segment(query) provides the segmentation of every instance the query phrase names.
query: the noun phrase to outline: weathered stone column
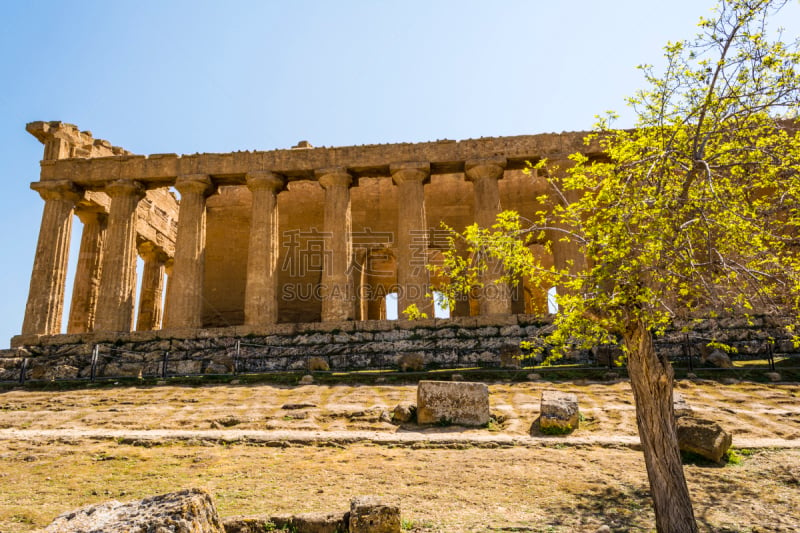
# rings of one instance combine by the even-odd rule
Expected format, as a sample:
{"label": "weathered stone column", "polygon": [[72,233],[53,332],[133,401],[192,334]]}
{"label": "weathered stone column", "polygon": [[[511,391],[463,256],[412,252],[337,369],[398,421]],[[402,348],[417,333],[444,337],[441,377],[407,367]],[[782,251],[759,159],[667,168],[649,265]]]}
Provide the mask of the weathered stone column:
{"label": "weathered stone column", "polygon": [[95,324],[95,331],[131,331],[133,326],[133,314],[136,292],[136,210],[138,203],[145,194],[144,187],[139,182],[128,180],[117,180],[108,185],[104,190],[111,198],[109,209],[105,248],[102,255],[102,272]]}
{"label": "weathered stone column", "polygon": [[352,183],[352,176],[343,168],[317,170],[318,181],[325,190],[324,231],[329,243],[329,249],[326,249],[325,262],[321,280],[322,310],[321,316],[323,321],[352,320],[354,306],[351,283],[352,245],[350,187]]}
{"label": "weathered stone column", "polygon": [[268,171],[247,173],[247,187],[252,191],[252,206],[249,241],[245,298],[245,324],[256,326],[275,324],[278,319],[278,261],[280,250],[279,217],[277,195],[285,186],[284,178],[276,174]]}
{"label": "weathered stone column", "polygon": [[142,242],[138,248],[139,254],[142,258],[144,266],[142,276],[142,285],[140,291],[138,316],[136,330],[141,331],[160,330],[163,311],[162,306],[166,256],[157,246],[150,242]]}
{"label": "weathered stone column", "polygon": [[206,197],[215,190],[208,175],[197,174],[179,177],[174,185],[181,195],[173,271],[168,287],[167,310],[165,328],[202,328],[203,283],[204,279],[206,216]]}
{"label": "weathered stone column", "polygon": [[37,191],[45,202],[31,278],[29,292],[22,329],[22,335],[47,334],[60,334],[64,302],[64,297],[74,203],[81,197],[79,191],[70,181],[60,181],[31,183],[31,188]]}
{"label": "weathered stone column", "polygon": [[[475,220],[481,228],[489,228],[496,222],[496,218],[501,210],[498,182],[503,176],[506,163],[505,158],[493,158],[465,162],[465,172],[467,180],[472,181],[474,188],[474,216]],[[480,293],[480,305],[481,315],[503,315],[511,313],[511,295],[508,285],[497,281],[502,275],[502,268],[499,260],[488,258],[487,263],[487,269],[482,281],[484,286]]]}
{"label": "weathered stone column", "polygon": [[100,285],[103,249],[107,222],[107,214],[99,207],[93,208],[82,208],[76,209],[76,214],[83,224],[79,255],[73,285],[72,298],[67,329],[67,333],[81,333],[93,331]]}
{"label": "weathered stone column", "polygon": [[[563,223],[555,225],[556,229],[548,231],[548,237],[550,241],[554,266],[558,271],[565,271],[572,275],[576,276],[585,271],[587,266],[586,259],[577,240],[571,237],[569,232],[574,229]],[[549,171],[557,184],[562,184],[569,169],[574,166],[574,162],[567,159],[551,161],[552,166]],[[565,191],[563,196],[551,196],[551,201],[554,205],[574,202],[580,199],[582,192],[573,190]],[[563,286],[557,286],[557,294],[566,294],[570,291]]]}
{"label": "weathered stone column", "polygon": [[428,257],[427,228],[424,194],[424,183],[430,178],[430,165],[426,163],[403,163],[390,165],[390,171],[393,181],[398,186],[397,253],[398,317],[403,318],[402,312],[410,305],[416,305],[419,311],[427,314],[429,318],[433,318],[433,299],[425,296],[429,289],[429,272],[427,268]]}

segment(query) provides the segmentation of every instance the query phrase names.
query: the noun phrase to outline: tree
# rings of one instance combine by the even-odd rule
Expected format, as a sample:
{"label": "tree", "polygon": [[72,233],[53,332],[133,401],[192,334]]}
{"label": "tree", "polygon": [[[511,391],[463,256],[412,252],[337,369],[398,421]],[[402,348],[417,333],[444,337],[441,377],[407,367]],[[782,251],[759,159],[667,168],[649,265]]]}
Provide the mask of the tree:
{"label": "tree", "polygon": [[[647,87],[628,100],[638,116],[634,130],[613,129],[613,113],[602,118],[586,142],[601,146],[602,157],[573,154],[568,168],[555,169],[544,160],[535,166],[548,173],[556,206],[525,222],[514,212],[503,213],[492,228],[471,227],[452,238],[465,239],[478,260],[464,261],[452,246],[440,268],[453,279],[451,285],[440,289],[447,300],[479,283],[481,270],[488,264],[479,258],[492,256],[503,261],[507,281],[528,277],[541,284],[559,286],[559,310],[549,342],[555,345],[619,340],[626,355],[658,532],[695,532],[697,528],[679,454],[672,400],[673,370],[667,358],[654,349],[654,338],[677,316],[696,316],[715,312],[798,311],[800,300],[800,141],[797,131],[800,88],[798,42],[785,43],[779,30],[770,34],[766,24],[788,0],[727,0],[718,5],[712,18],[699,20],[700,33],[692,40],[670,43],[665,47],[666,68],[659,76],[651,66],[642,66]],[[546,233],[579,246],[587,263],[560,269],[543,267],[530,252],[528,244]]]}

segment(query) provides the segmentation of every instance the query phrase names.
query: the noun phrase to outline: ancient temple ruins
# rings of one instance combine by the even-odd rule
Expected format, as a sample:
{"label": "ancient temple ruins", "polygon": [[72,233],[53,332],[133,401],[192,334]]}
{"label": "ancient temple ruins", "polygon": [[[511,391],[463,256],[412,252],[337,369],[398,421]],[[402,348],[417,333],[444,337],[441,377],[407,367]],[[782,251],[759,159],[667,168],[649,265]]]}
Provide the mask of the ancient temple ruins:
{"label": "ancient temple ruins", "polygon": [[[543,176],[524,172],[527,162],[564,160],[570,153],[587,150],[581,132],[434,142],[316,148],[303,141],[293,148],[265,151],[183,155],[169,154],[135,155],[62,122],[33,122],[26,129],[45,145],[39,181],[30,184],[45,202],[22,331],[12,342],[20,347],[42,336],[99,333],[239,327],[262,328],[281,323],[385,320],[385,297],[396,292],[401,310],[412,304],[433,317],[430,273],[426,267],[447,244],[441,223],[459,230],[474,222],[489,227],[501,209],[514,209],[524,217],[547,207],[549,189]],[[456,305],[452,317],[546,313],[546,287],[511,287],[488,282],[485,289]],[[532,245],[540,256],[562,268],[578,258],[578,249],[553,237],[548,249],[543,241]],[[73,219],[80,220],[81,240],[75,279],[66,279]],[[72,301],[64,302],[67,283],[72,283]],[[145,268],[137,276],[137,255]],[[67,323],[62,325],[65,305],[69,310]]]}

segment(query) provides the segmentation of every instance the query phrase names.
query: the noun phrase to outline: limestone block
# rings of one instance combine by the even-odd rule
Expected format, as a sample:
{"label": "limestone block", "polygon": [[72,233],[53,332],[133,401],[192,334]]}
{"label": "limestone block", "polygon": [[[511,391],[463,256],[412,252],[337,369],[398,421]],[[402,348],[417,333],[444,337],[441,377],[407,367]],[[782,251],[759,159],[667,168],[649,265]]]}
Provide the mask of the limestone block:
{"label": "limestone block", "polygon": [[481,426],[488,423],[490,416],[488,386],[482,383],[464,382],[424,381],[419,382],[417,390],[417,420],[419,424],[428,424],[444,422],[470,426]]}
{"label": "limestone block", "polygon": [[351,500],[349,523],[349,533],[401,533],[401,520],[399,507],[388,504],[373,496],[360,496]]}
{"label": "limestone block", "polygon": [[720,463],[733,442],[731,435],[714,421],[688,416],[683,416],[677,420],[677,434],[679,447],[682,451],[694,453],[713,461]]}
{"label": "limestone block", "polygon": [[113,361],[106,364],[101,374],[106,377],[132,377],[141,378],[143,369],[142,364],[138,363],[133,363],[113,362]]}
{"label": "limestone block", "polygon": [[299,533],[342,533],[347,531],[347,524],[345,521],[345,513],[332,513],[319,512],[315,513],[308,513],[292,516],[289,526],[290,530]]}
{"label": "limestone block", "polygon": [[416,414],[416,407],[413,403],[405,402],[397,405],[394,409],[392,415],[392,422],[397,423],[404,423],[413,421]]}
{"label": "limestone block", "polygon": [[225,533],[224,529],[211,498],[207,492],[199,489],[190,489],[182,491],[146,498],[141,500],[124,503],[113,501],[88,506],[60,515],[45,529],[43,533],[78,533],[100,531],[107,533],[144,533],[153,532],[188,533]]}
{"label": "limestone block", "polygon": [[245,517],[232,517],[224,520],[225,533],[263,533],[269,531],[291,531],[297,533],[344,533],[348,531],[348,524],[345,512],[331,513],[318,512],[295,515],[288,515]]}
{"label": "limestone block", "polygon": [[544,390],[541,396],[540,421],[540,430],[544,433],[560,434],[570,432],[578,428],[579,424],[579,416],[578,399],[576,394],[552,390]]}
{"label": "limestone block", "polygon": [[174,374],[181,375],[200,374],[202,371],[203,362],[199,360],[180,360],[176,361],[170,361],[169,368],[169,372]]}

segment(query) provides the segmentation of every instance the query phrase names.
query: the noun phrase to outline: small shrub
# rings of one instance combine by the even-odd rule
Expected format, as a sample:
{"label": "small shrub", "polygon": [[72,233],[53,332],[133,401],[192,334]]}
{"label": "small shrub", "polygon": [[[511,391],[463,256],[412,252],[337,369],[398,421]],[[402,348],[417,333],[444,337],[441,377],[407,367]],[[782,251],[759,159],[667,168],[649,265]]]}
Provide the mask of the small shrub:
{"label": "small shrub", "polygon": [[406,309],[401,312],[407,320],[414,320],[427,319],[428,315],[420,310],[416,304],[410,304]]}

